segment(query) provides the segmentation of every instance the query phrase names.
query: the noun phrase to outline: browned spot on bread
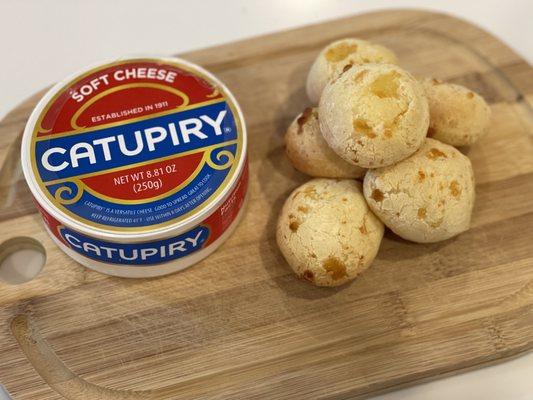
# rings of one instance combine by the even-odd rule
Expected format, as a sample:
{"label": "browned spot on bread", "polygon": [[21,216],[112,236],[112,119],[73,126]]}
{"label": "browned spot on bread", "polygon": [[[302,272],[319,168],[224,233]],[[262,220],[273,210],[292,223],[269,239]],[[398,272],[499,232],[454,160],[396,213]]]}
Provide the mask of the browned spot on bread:
{"label": "browned spot on bread", "polygon": [[359,228],[359,229],[361,233],[361,234],[366,235],[368,233],[366,225],[366,221],[363,221],[363,223]]}
{"label": "browned spot on bread", "polygon": [[342,72],[343,73],[347,71],[354,66],[352,65],[354,64],[350,63],[348,64],[347,64],[343,67]]}
{"label": "browned spot on bread", "polygon": [[434,78],[432,78],[432,84],[435,85],[441,84],[442,82],[441,80]]}
{"label": "browned spot on bread", "polygon": [[419,208],[417,214],[418,218],[421,219],[425,219],[426,215],[426,208]]}
{"label": "browned spot on bread", "polygon": [[315,258],[316,260],[317,257],[315,253],[310,253],[310,257],[313,258]]}
{"label": "browned spot on bread", "polygon": [[357,44],[340,43],[330,48],[326,51],[325,56],[326,60],[330,62],[338,62],[343,60],[351,54],[357,51]]}
{"label": "browned spot on bread", "polygon": [[456,198],[460,196],[462,190],[458,182],[454,180],[449,184],[450,192],[452,195],[452,196],[456,197]]}
{"label": "browned spot on bread", "polygon": [[442,224],[442,220],[439,220],[439,221],[432,223],[430,223],[430,226],[433,228],[437,228]]}
{"label": "browned spot on bread", "polygon": [[308,213],[309,209],[309,207],[307,206],[298,206],[297,210],[304,213]]}
{"label": "browned spot on bread", "polygon": [[[397,127],[403,116],[407,113],[408,109],[406,108],[405,108],[396,115],[393,119],[393,120],[385,124],[384,134],[386,138],[391,138],[393,135],[393,130]],[[412,143],[408,142],[409,146],[410,145]]]}
{"label": "browned spot on bread", "polygon": [[353,127],[356,132],[364,135],[370,138],[375,138],[377,135],[364,119],[363,119],[358,118],[353,120]]}
{"label": "browned spot on bread", "polygon": [[447,158],[447,155],[443,152],[435,148],[431,148],[427,154],[427,157],[430,159],[436,159],[440,157]]}
{"label": "browned spot on bread", "polygon": [[367,76],[368,70],[365,69],[358,72],[353,78],[355,82],[358,82],[363,79],[366,74]]}
{"label": "browned spot on bread", "polygon": [[341,223],[341,224],[345,224],[348,222],[346,220],[342,220]]}
{"label": "browned spot on bread", "polygon": [[308,107],[306,108],[305,108],[301,115],[297,118],[298,130],[298,134],[302,133],[302,126],[306,123],[309,118],[313,113],[313,109],[309,107]]}
{"label": "browned spot on bread", "polygon": [[311,282],[314,282],[314,276],[313,272],[309,270],[305,270],[301,276],[304,279]]}
{"label": "browned spot on bread", "polygon": [[394,98],[398,97],[399,84],[398,79],[401,75],[395,71],[390,72],[386,73],[379,76],[374,80],[370,86],[370,90],[372,93],[380,98]]}
{"label": "browned spot on bread", "polygon": [[436,133],[433,127],[430,126],[428,129],[427,134],[428,137],[433,137],[435,134]]}
{"label": "browned spot on bread", "polygon": [[384,198],[383,192],[378,189],[374,189],[372,192],[371,197],[374,201],[379,202],[381,202]]}
{"label": "browned spot on bread", "polygon": [[426,177],[426,173],[425,175],[424,171],[420,170],[418,172],[418,178],[420,182],[424,181]]}
{"label": "browned spot on bread", "polygon": [[298,229],[300,225],[301,224],[297,221],[293,221],[289,223],[289,227],[292,232],[296,232]]}
{"label": "browned spot on bread", "polygon": [[346,196],[345,198],[344,196],[341,200],[344,202],[348,201],[347,200]]}
{"label": "browned spot on bread", "polygon": [[323,263],[323,267],[329,275],[330,274],[333,280],[338,280],[343,278],[347,276],[346,265],[340,260],[333,256],[329,256]]}
{"label": "browned spot on bread", "polygon": [[319,199],[320,196],[318,194],[314,186],[310,185],[312,186],[307,186],[303,191],[304,196],[315,200]]}
{"label": "browned spot on bread", "polygon": [[468,99],[472,99],[474,96],[473,92],[468,92],[466,95],[466,96]]}

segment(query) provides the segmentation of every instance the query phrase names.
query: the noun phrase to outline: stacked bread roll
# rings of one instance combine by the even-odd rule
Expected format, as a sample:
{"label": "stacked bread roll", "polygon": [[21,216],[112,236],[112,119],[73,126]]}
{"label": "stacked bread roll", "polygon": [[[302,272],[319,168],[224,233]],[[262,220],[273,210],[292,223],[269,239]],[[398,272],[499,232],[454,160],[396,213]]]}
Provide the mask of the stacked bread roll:
{"label": "stacked bread roll", "polygon": [[469,229],[475,194],[474,176],[470,160],[453,146],[472,145],[486,132],[490,118],[490,108],[481,96],[462,86],[431,79],[418,80],[398,66],[395,54],[385,47],[362,40],[349,38],[333,42],[322,50],[312,65],[307,80],[307,94],[313,104],[296,117],[287,130],[285,140],[287,157],[296,169],[315,178],[294,190],[285,203],[278,220],[277,241],[280,249],[290,266],[298,276],[320,286],[337,286],[352,280],[370,265],[378,252],[385,226],[404,239],[420,243],[436,242],[448,239]]}

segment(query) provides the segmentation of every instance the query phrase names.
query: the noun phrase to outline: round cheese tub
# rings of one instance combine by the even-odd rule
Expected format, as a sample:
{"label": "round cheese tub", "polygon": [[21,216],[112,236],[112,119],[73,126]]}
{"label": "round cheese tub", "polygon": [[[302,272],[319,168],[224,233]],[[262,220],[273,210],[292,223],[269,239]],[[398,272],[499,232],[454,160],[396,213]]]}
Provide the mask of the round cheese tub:
{"label": "round cheese tub", "polygon": [[105,274],[124,277],[150,277],[168,274],[192,265],[210,254],[227,239],[242,217],[248,184],[247,143],[245,123],[239,106],[232,94],[216,77],[198,66],[179,58],[124,58],[97,65],[69,77],[49,90],[34,109],[25,128],[21,150],[23,172],[50,236],[65,253],[83,265]]}

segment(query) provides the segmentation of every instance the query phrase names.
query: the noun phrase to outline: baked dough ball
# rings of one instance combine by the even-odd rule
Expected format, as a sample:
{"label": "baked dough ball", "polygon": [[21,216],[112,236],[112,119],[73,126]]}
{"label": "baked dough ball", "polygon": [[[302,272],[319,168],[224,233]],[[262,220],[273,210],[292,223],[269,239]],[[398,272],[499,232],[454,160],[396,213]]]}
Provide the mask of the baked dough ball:
{"label": "baked dough ball", "polygon": [[469,159],[453,147],[433,139],[428,138],[419,150],[412,156],[392,166],[368,171],[364,180],[364,195],[370,207],[386,226],[404,239],[422,243],[443,241],[469,229],[475,195],[475,190],[473,170]]}
{"label": "baked dough ball", "polygon": [[340,178],[359,178],[363,177],[366,170],[362,168],[347,162],[331,150],[321,134],[318,121],[318,112],[316,108],[306,108],[291,124],[288,129],[285,136],[286,152],[287,156],[292,164],[297,170],[314,177]]}
{"label": "baked dough ball", "polygon": [[377,253],[384,231],[384,226],[369,209],[362,194],[361,183],[351,180],[313,179],[296,189],[286,201],[279,217],[276,234],[278,246],[289,264],[297,275],[319,286],[338,286],[353,279],[370,265]]}
{"label": "baked dough ball", "polygon": [[424,79],[423,84],[428,101],[430,113],[430,125],[428,131],[428,136],[448,144],[455,146],[464,146],[473,144],[484,134],[490,121],[491,111],[489,106],[481,96],[465,87],[455,84],[443,83],[435,79]]}
{"label": "baked dough ball", "polygon": [[428,104],[421,84],[408,73],[399,67],[388,64],[364,64],[350,69],[325,88],[318,107],[320,127],[325,140],[335,152],[347,161],[364,168],[375,168],[391,165],[409,156],[419,148],[426,136],[429,123],[429,115]]}
{"label": "baked dough ball", "polygon": [[346,38],[333,42],[324,48],[319,54],[315,60],[308,74],[306,88],[309,99],[316,105],[327,83],[335,79],[352,66],[365,63],[382,63],[397,64],[397,58],[392,51],[380,45],[374,44],[364,40],[350,38]]}

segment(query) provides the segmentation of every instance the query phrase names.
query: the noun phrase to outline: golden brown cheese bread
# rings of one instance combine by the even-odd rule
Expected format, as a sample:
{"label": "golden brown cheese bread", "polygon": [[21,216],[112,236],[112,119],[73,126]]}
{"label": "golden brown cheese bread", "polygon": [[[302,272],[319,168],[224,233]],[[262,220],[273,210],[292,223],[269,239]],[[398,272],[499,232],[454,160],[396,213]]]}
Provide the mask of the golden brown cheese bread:
{"label": "golden brown cheese bread", "polygon": [[315,177],[338,178],[359,178],[363,177],[366,170],[362,168],[347,162],[330,149],[323,137],[320,131],[318,120],[318,112],[316,108],[306,108],[303,112],[296,117],[289,127],[285,135],[286,154],[293,166],[298,170],[308,175]]}
{"label": "golden brown cheese bread", "polygon": [[327,85],[323,93],[318,107],[320,128],[325,140],[334,151],[346,161],[364,168],[376,168],[391,165],[413,154],[420,146],[426,136],[429,123],[429,113],[428,104],[421,84],[407,72],[397,66],[388,64],[366,64],[350,68],[335,81]]}
{"label": "golden brown cheese bread", "polygon": [[456,84],[444,83],[435,79],[424,79],[422,82],[427,96],[430,113],[430,125],[428,131],[428,136],[453,146],[462,146],[471,145],[484,135],[488,127],[491,115],[491,109],[481,96],[465,87]]}
{"label": "golden brown cheese bread", "polygon": [[276,235],[278,245],[288,263],[297,275],[319,286],[338,286],[351,280],[371,265],[378,251],[385,227],[370,210],[363,196],[360,182],[352,180],[314,179],[294,190],[285,203],[278,220]]}
{"label": "golden brown cheese bread", "polygon": [[397,64],[397,58],[392,51],[380,45],[371,43],[367,41],[353,38],[346,38],[334,42],[325,47],[319,54],[312,65],[307,78],[306,90],[309,98],[313,104],[317,104],[321,94],[327,83],[328,83],[340,76],[343,72],[354,65],[365,63],[382,63]]}
{"label": "golden brown cheese bread", "polygon": [[470,160],[455,148],[433,139],[428,138],[419,150],[410,157],[392,166],[367,171],[364,181],[364,195],[370,207],[383,223],[402,238],[421,243],[443,241],[469,229],[475,197],[474,176]]}

